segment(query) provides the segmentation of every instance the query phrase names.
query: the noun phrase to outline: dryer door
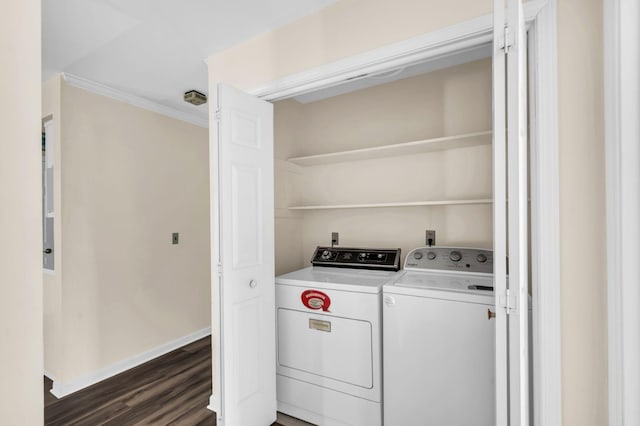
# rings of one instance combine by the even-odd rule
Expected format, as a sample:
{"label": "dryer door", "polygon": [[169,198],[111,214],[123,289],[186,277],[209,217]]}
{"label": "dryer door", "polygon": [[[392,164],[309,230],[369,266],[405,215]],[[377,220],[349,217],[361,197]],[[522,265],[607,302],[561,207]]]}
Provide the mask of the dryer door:
{"label": "dryer door", "polygon": [[287,376],[358,396],[364,391],[372,389],[374,384],[372,357],[373,346],[372,337],[372,324],[368,321],[299,311],[281,308],[277,312],[277,346],[278,372]]}

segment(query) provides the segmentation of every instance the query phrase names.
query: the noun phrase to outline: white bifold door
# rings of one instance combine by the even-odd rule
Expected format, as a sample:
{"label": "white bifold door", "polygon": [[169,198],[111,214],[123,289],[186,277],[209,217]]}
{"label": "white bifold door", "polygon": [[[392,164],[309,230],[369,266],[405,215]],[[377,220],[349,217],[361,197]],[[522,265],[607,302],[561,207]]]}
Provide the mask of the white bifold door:
{"label": "white bifold door", "polygon": [[212,269],[214,385],[212,403],[219,426],[247,426],[270,425],[276,418],[275,323],[273,166],[273,109],[271,104],[224,85],[218,85],[213,101],[215,106],[210,161],[212,189]]}
{"label": "white bifold door", "polygon": [[527,136],[527,88],[526,65],[526,39],[522,4],[521,0],[494,0],[493,94],[494,110],[493,118],[494,137],[493,146],[494,188],[494,288],[496,300],[496,426],[527,426],[530,420],[528,322],[529,305],[528,286],[528,251]]}

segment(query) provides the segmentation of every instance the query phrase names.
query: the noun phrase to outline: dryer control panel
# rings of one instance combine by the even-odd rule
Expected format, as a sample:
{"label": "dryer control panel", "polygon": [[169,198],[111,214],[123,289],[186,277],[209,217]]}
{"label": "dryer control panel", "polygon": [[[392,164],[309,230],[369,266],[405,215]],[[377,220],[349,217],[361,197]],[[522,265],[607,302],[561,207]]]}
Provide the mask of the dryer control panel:
{"label": "dryer control panel", "polygon": [[450,247],[421,247],[412,250],[405,259],[404,270],[455,272],[484,273],[493,274],[493,251],[485,249]]}
{"label": "dryer control panel", "polygon": [[355,248],[335,248],[318,246],[315,251],[311,261],[314,266],[320,266],[341,267],[362,269],[398,271],[400,268],[400,249],[377,249]]}

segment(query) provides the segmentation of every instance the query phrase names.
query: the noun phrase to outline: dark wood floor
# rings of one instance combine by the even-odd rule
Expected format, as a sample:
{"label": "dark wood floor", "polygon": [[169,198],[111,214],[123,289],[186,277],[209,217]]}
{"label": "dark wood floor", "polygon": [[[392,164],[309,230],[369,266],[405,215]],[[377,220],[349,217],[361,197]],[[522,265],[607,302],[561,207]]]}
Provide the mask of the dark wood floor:
{"label": "dark wood floor", "polygon": [[206,409],[211,391],[211,338],[205,338],[121,374],[63,398],[57,400],[49,391],[53,383],[46,377],[44,382],[45,404],[45,425],[51,425],[121,426],[130,425],[216,425],[215,414]]}

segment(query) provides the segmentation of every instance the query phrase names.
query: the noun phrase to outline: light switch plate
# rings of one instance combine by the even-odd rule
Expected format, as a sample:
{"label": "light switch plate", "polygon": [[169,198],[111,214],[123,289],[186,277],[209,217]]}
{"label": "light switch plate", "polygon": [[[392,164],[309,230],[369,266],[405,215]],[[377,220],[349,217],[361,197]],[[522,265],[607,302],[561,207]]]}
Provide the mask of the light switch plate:
{"label": "light switch plate", "polygon": [[435,246],[436,244],[436,231],[434,230],[426,230],[425,233],[425,245],[428,246]]}
{"label": "light switch plate", "polygon": [[179,242],[179,233],[172,233],[172,244],[178,244]]}

